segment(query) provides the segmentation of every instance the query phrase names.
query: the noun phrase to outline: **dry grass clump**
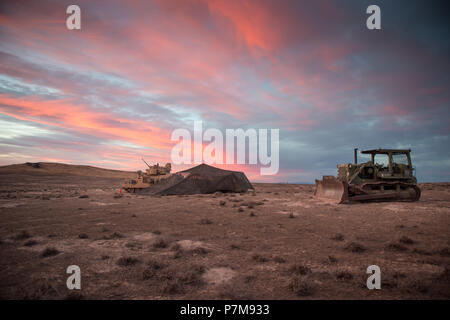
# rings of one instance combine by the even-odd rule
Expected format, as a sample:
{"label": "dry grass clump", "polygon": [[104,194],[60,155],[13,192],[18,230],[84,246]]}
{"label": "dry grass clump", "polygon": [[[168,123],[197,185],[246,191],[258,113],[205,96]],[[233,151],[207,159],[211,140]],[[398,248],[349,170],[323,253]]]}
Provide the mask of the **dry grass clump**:
{"label": "dry grass clump", "polygon": [[200,224],[205,225],[209,225],[213,223],[210,219],[204,218],[206,219],[201,219]]}
{"label": "dry grass clump", "polygon": [[311,269],[309,267],[299,264],[294,264],[288,269],[289,273],[296,275],[306,275],[311,273]]}
{"label": "dry grass clump", "polygon": [[303,297],[312,296],[316,291],[316,287],[312,281],[305,277],[301,277],[295,276],[293,277],[292,277],[289,283],[288,288],[295,294],[299,297]]}
{"label": "dry grass clump", "polygon": [[258,254],[254,254],[252,257],[252,261],[253,260],[260,263],[264,263],[269,261],[270,260],[266,257],[262,255]]}
{"label": "dry grass clump", "polygon": [[27,241],[22,245],[29,247],[33,246],[39,243],[36,241],[37,240],[31,239]]}
{"label": "dry grass clump", "polygon": [[143,279],[146,280],[150,279],[156,276],[159,271],[166,267],[166,265],[154,260],[151,260],[147,262],[147,267],[143,272]]}
{"label": "dry grass clump", "polygon": [[287,262],[285,258],[278,256],[277,256],[273,258],[274,262],[282,264],[282,263],[286,263]]}
{"label": "dry grass clump", "polygon": [[115,232],[109,235],[106,235],[102,237],[103,240],[107,240],[118,239],[124,238],[124,236],[122,234],[118,232]]}
{"label": "dry grass clump", "polygon": [[426,255],[428,256],[433,254],[431,252],[424,249],[416,248],[411,252],[422,255]]}
{"label": "dry grass clump", "polygon": [[353,275],[353,274],[347,271],[340,271],[336,274],[336,278],[339,280],[346,280],[344,281],[352,280],[354,276]]}
{"label": "dry grass clump", "polygon": [[20,232],[13,237],[14,240],[24,240],[32,237],[31,236],[26,230],[24,230]]}
{"label": "dry grass clump", "polygon": [[163,239],[160,239],[155,242],[154,242],[152,246],[154,247],[152,248],[158,249],[167,248],[169,244],[168,243],[167,241]]}
{"label": "dry grass clump", "polygon": [[188,289],[193,288],[197,288],[205,284],[202,277],[206,270],[204,266],[194,265],[187,268],[187,270],[165,270],[165,272],[159,276],[157,280],[160,284],[160,288],[163,294],[173,295],[185,293]]}
{"label": "dry grass clump", "polygon": [[385,248],[386,250],[396,252],[403,252],[408,250],[408,248],[400,244],[396,243],[389,243]]}
{"label": "dry grass clump", "polygon": [[53,247],[48,247],[41,252],[41,257],[47,257],[54,256],[60,253],[60,251]]}
{"label": "dry grass clump", "polygon": [[416,243],[415,241],[406,236],[402,236],[399,240],[400,243],[408,245],[411,245]]}
{"label": "dry grass clump", "polygon": [[362,253],[366,251],[367,250],[362,244],[355,242],[350,242],[345,248],[346,251],[349,251],[355,253]]}
{"label": "dry grass clump", "polygon": [[327,258],[326,262],[332,264],[334,264],[338,262],[338,259],[335,257],[331,255],[330,254]]}
{"label": "dry grass clump", "polygon": [[440,249],[438,252],[439,255],[445,257],[449,257],[450,255],[450,248],[446,247],[447,248]]}
{"label": "dry grass clump", "polygon": [[125,267],[132,266],[138,263],[139,261],[137,258],[128,256],[127,256],[119,258],[116,262],[116,264],[122,267]]}
{"label": "dry grass clump", "polygon": [[340,234],[342,233],[338,233],[336,234],[332,237],[331,238],[332,240],[339,241],[343,241],[344,239],[344,235]]}

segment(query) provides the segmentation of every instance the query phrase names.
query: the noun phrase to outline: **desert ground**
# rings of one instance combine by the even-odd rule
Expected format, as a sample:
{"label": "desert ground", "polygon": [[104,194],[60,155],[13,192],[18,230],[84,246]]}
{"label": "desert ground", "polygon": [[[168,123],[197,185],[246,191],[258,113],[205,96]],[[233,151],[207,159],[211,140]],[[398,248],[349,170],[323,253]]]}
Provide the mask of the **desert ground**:
{"label": "desert ground", "polygon": [[[60,166],[35,168],[24,165],[0,167],[0,299],[448,299],[450,295],[450,183],[421,183],[422,196],[419,202],[386,202],[337,205],[314,199],[314,185],[278,184],[254,184],[255,190],[241,194],[222,193],[181,196],[151,196],[119,193],[120,183],[132,173]],[[381,290],[369,290],[366,286],[368,265],[378,265],[381,269]],[[81,290],[68,290],[66,267],[77,264],[81,270]]]}

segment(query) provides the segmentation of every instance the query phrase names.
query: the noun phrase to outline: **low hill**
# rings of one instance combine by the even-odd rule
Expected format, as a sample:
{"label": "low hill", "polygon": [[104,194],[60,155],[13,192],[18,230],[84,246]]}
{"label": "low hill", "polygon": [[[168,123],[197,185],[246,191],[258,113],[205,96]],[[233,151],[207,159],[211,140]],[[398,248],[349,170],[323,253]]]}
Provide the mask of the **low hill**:
{"label": "low hill", "polygon": [[135,172],[98,168],[98,167],[83,165],[73,165],[61,163],[40,162],[34,163],[27,162],[27,163],[0,166],[0,175],[5,174],[49,175],[64,175],[87,176],[92,177],[115,178],[130,178],[135,177],[136,173]]}

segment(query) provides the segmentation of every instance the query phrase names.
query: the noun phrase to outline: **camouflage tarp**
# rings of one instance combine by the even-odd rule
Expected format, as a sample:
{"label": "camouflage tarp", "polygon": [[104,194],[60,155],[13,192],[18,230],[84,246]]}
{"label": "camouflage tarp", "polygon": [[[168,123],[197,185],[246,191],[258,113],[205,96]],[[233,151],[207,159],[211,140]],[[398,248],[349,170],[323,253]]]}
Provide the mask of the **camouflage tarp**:
{"label": "camouflage tarp", "polygon": [[162,181],[143,191],[148,194],[163,195],[207,194],[208,193],[213,193],[218,191],[223,192],[245,192],[249,189],[253,189],[253,187],[243,172],[232,171],[219,169],[205,164],[202,164],[190,169],[172,174],[169,178]]}

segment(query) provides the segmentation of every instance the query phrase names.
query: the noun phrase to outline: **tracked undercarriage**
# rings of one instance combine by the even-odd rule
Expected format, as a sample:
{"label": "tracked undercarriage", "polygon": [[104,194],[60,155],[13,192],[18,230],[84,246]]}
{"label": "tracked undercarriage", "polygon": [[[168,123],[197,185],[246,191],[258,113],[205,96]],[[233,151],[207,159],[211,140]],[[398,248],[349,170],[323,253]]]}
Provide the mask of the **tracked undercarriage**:
{"label": "tracked undercarriage", "polygon": [[355,164],[342,164],[338,165],[338,176],[323,176],[323,180],[316,180],[316,186],[315,197],[328,199],[334,202],[339,203],[366,201],[416,201],[420,199],[421,191],[417,185],[417,181],[413,174],[413,169],[410,156],[410,150],[386,149],[378,149],[362,151],[362,153],[371,155],[371,161],[359,164],[357,162],[357,149],[355,149]]}

